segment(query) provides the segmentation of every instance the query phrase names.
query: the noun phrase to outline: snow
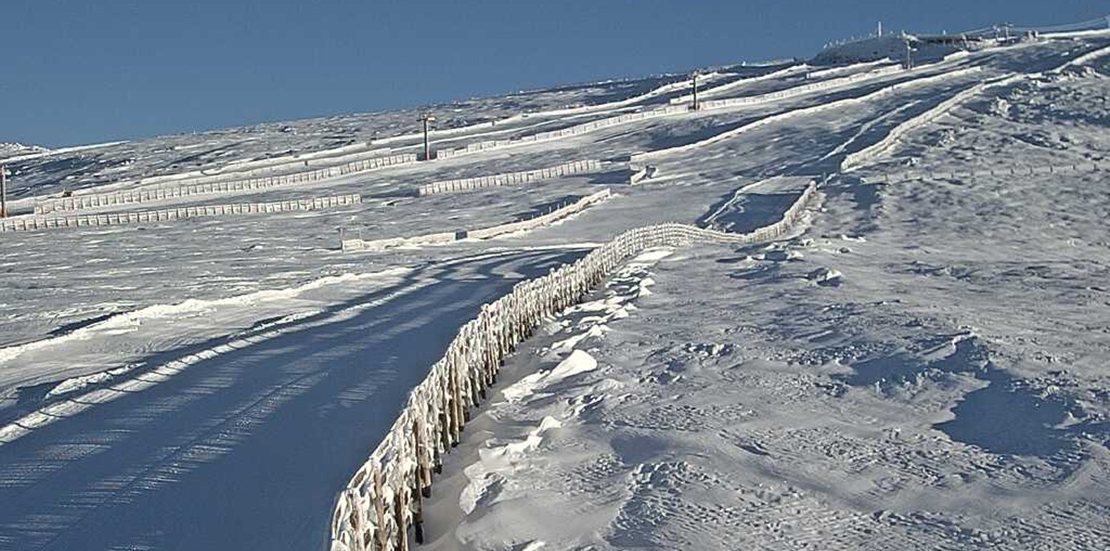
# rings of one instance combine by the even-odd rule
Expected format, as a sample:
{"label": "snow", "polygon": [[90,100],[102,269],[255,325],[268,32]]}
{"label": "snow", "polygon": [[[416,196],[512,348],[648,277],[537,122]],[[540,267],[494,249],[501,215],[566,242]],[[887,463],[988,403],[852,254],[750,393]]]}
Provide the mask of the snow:
{"label": "snow", "polygon": [[[518,402],[535,394],[537,390],[562,381],[568,377],[597,369],[596,361],[587,353],[575,349],[568,357],[551,370],[534,374],[526,377],[513,385],[502,390],[502,394],[511,402]],[[559,348],[572,348],[573,343],[562,342],[558,344]]]}
{"label": "snow", "polygon": [[[545,549],[691,548],[860,549],[924,548],[1091,549],[1110,545],[1107,488],[1110,404],[1102,361],[1107,301],[1100,299],[1107,258],[1099,173],[1064,177],[1029,176],[953,181],[921,179],[883,186],[844,176],[826,187],[826,205],[808,233],[767,250],[691,247],[663,260],[650,271],[656,293],[637,300],[628,318],[607,321],[607,331],[575,342],[603,366],[549,400],[526,407],[496,400],[476,422],[482,435],[466,445],[481,447],[484,439],[506,439],[538,418],[557,418],[563,426],[501,480],[497,498],[432,535],[440,549],[505,549],[543,540]],[[949,110],[905,134],[864,169],[874,171],[912,155],[926,171],[1031,161],[1026,134],[1060,136],[1037,144],[1063,155],[1104,156],[1106,80],[1088,72],[1077,79],[1012,83]],[[509,366],[512,374],[543,371],[554,335],[542,337]],[[1012,107],[1004,113],[988,109],[997,93]],[[446,508],[453,498],[448,492],[433,507]],[[573,309],[561,324],[575,326]]]}
{"label": "snow", "polygon": [[[612,274],[604,286],[548,323],[511,358],[492,397],[467,424],[463,443],[449,455],[424,511],[429,549],[906,549],[927,548],[1098,549],[1110,546],[1110,379],[1106,377],[1108,309],[1105,171],[1011,172],[1010,168],[1105,163],[1110,147],[1106,33],[1085,32],[950,55],[922,55],[914,71],[889,70],[898,51],[851,52],[874,44],[839,47],[843,64],[719,68],[699,81],[721,108],[667,112],[530,144],[521,138],[683,103],[688,74],[573,86],[436,106],[438,149],[516,138],[519,143],[440,160],[402,164],[320,181],[236,193],[234,202],[260,202],[359,193],[363,203],[336,209],[0,234],[0,549],[319,549],[326,546],[335,496],[390,428],[403,401],[466,321],[521,280],[548,273],[626,229],[675,220],[743,233],[776,222],[810,182],[819,182],[822,204],[781,241],[742,246],[700,244],[647,251]],[[51,151],[4,145],[18,213],[58,194],[171,187],[196,178],[286,174],[421,148],[413,122],[421,109],[298,121]],[[344,253],[338,238],[392,239],[508,224],[609,187],[615,196],[560,222],[493,239]],[[410,191],[430,182],[533,170],[581,159],[603,159],[603,171],[458,194],[418,197]],[[157,208],[227,203],[230,194],[164,200]],[[656,175],[629,186],[629,158],[650,160]],[[112,204],[92,213],[128,213],[134,206]]]}
{"label": "snow", "polygon": [[49,150],[40,146],[26,145],[19,143],[0,143],[0,160],[6,160],[17,157],[21,157],[32,154],[45,153],[49,152]]}
{"label": "snow", "polygon": [[910,44],[912,58],[919,62],[939,59],[960,51],[956,46],[937,44],[925,44],[916,36],[887,35],[880,37],[874,37],[827,48],[814,57],[811,63],[817,66],[833,64],[871,62],[889,59],[904,61],[906,56],[906,43]]}

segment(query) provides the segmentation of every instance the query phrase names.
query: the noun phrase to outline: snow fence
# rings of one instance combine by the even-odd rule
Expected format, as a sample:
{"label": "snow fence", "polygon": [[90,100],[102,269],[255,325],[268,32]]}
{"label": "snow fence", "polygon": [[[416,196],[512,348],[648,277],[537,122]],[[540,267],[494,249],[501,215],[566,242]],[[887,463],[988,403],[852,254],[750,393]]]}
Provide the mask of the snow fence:
{"label": "snow fence", "polygon": [[410,528],[417,543],[423,543],[424,498],[430,497],[434,474],[440,472],[446,454],[460,442],[462,429],[471,412],[487,395],[505,358],[548,318],[579,302],[623,262],[647,248],[702,242],[749,244],[777,238],[787,234],[817,196],[816,185],[811,184],[778,222],[746,234],[732,234],[672,223],[642,227],[626,231],[572,264],[563,266],[542,277],[518,283],[510,293],[491,303],[484,304],[477,317],[466,323],[424,380],[412,390],[405,405],[389,432],[336,498],[330,526],[330,551],[391,551],[408,549]]}
{"label": "snow fence", "polygon": [[505,140],[493,140],[471,143],[464,147],[453,149],[442,149],[436,151],[436,159],[446,159],[472,153],[539,142],[549,141],[582,134],[605,128],[621,125],[636,121],[688,112],[688,106],[668,106],[661,108],[624,114],[597,120],[560,129],[532,134]]}
{"label": "snow fence", "polygon": [[[490,128],[528,118],[533,118],[578,115],[626,107],[660,95],[666,94],[690,86],[690,80],[686,78],[681,79],[661,85],[644,93],[620,100],[590,105],[583,105],[520,113],[502,119],[486,121],[476,124],[452,128],[430,130],[429,135],[432,138],[448,137],[452,135],[483,128]],[[385,144],[412,139],[422,138],[422,133],[414,133],[377,139],[374,144]],[[711,79],[722,77],[723,73],[715,71],[701,75],[702,78]],[[451,155],[450,150],[443,158]]]}
{"label": "snow fence", "polygon": [[[654,109],[629,113],[597,120],[557,130],[538,133],[506,140],[493,140],[472,143],[463,148],[437,150],[436,159],[445,159],[467,154],[508,147],[563,138],[638,121],[684,113],[688,113],[690,109],[688,105],[672,102],[676,104]],[[717,100],[707,100],[699,102],[699,108],[703,110],[752,105],[764,103],[806,94],[814,91],[832,88],[867,79],[877,78],[906,71],[898,65],[878,69],[862,74],[803,85],[780,91],[755,96]],[[735,83],[750,82],[754,79],[746,79]],[[755,78],[768,78],[773,74]]]}
{"label": "snow fence", "polygon": [[421,196],[446,193],[468,191],[497,186],[526,184],[542,180],[565,176],[595,172],[600,172],[602,164],[600,160],[580,160],[540,169],[507,173],[478,177],[439,181],[417,187],[417,194]]}
{"label": "snow fence", "polygon": [[547,213],[528,219],[475,230],[466,230],[454,232],[444,232],[408,237],[391,238],[375,240],[363,240],[359,238],[341,240],[341,249],[345,251],[370,250],[380,250],[393,247],[443,244],[467,238],[487,239],[501,235],[538,228],[579,212],[610,197],[611,191],[607,188],[601,191],[579,199],[571,203],[565,204]]}
{"label": "snow fence", "polygon": [[[699,95],[703,98],[719,94],[734,88],[765,80],[776,78],[803,71],[809,68],[809,65],[803,63],[789,66],[784,68],[761,75],[740,79],[717,86],[705,88],[700,91]],[[669,99],[670,105],[689,104],[693,102],[693,93]],[[687,85],[690,86],[689,81]]]}
{"label": "snow fence", "polygon": [[1028,165],[1024,166],[1014,165],[996,168],[975,170],[959,171],[922,170],[918,171],[908,171],[871,176],[860,178],[866,183],[872,183],[876,182],[893,183],[929,179],[969,180],[977,178],[1024,175],[1035,175],[1070,174],[1110,170],[1110,162],[1097,161],[1067,164]]}
{"label": "snow fence", "polygon": [[[691,80],[684,76],[675,81],[661,85],[642,94],[616,101],[592,105],[587,105],[543,111],[532,114],[529,116],[561,116],[582,114],[602,110],[614,109],[634,104],[664,94],[691,87]],[[717,71],[713,71],[698,76],[705,81],[719,78],[728,74]]]}
{"label": "snow fence", "polygon": [[[528,118],[532,118],[577,115],[626,107],[645,100],[690,86],[690,81],[685,78],[661,85],[642,94],[615,101],[590,105],[583,105],[520,113],[512,115],[502,119],[490,120],[475,124],[450,128],[438,129],[430,129],[429,138],[441,138],[484,128],[494,128],[498,126]],[[375,139],[373,143],[380,145],[422,138],[423,134],[418,132]],[[715,71],[704,75],[701,78],[717,78],[723,74]],[[449,151],[444,157],[451,156]]]}
{"label": "snow fence", "polygon": [[794,117],[842,108],[847,105],[861,104],[908,88],[929,84],[964,76],[982,71],[980,67],[970,67],[964,69],[917,78],[888,85],[861,96],[851,97],[785,111],[771,115],[692,143],[634,154],[630,156],[630,163],[637,165],[644,164],[648,160],[662,156],[685,152],[716,143],[759,128]]}
{"label": "snow fence", "polygon": [[1086,65],[1095,60],[1105,56],[1110,55],[1110,46],[1106,46],[1089,52],[1071,60],[1049,72],[1058,74],[1069,67]]}
{"label": "snow fence", "polygon": [[[437,150],[436,159],[445,159],[467,154],[536,142],[548,141],[581,134],[637,121],[689,112],[688,100],[693,98],[684,96],[671,101],[671,105],[654,109],[623,114],[551,131],[543,132],[506,140],[492,140],[473,143],[461,148]],[[756,96],[718,100],[710,100],[699,102],[700,109],[711,109],[763,103],[805,94],[818,90],[837,87],[862,80],[876,78],[906,71],[898,65],[881,68],[861,74],[793,87],[789,89]],[[790,71],[797,71],[805,65],[789,67],[785,69],[749,79],[743,79],[718,87],[709,89],[705,93],[713,93],[729,87],[758,80],[780,76]],[[675,89],[689,85],[689,81],[681,81],[660,88]]]}
{"label": "snow fence", "polygon": [[134,204],[196,196],[266,189],[273,187],[313,182],[379,168],[416,162],[417,158],[415,154],[400,154],[351,162],[344,165],[285,175],[218,182],[205,183],[149,189],[139,189],[105,193],[93,193],[43,201],[34,206],[34,213],[40,215],[56,212]]}
{"label": "snow fence", "polygon": [[[980,83],[962,91],[925,112],[900,124],[879,142],[845,157],[840,164],[840,170],[846,173],[874,160],[894,145],[906,134],[929,123],[986,90],[992,88],[1010,85],[1017,82],[1039,76],[1046,73],[1017,73],[1011,75]],[[1099,57],[1110,55],[1110,45],[1087,53],[1066,62],[1046,72],[1049,74],[1057,74],[1071,66],[1081,65]]]}
{"label": "snow fence", "polygon": [[352,194],[305,199],[260,203],[250,203],[207,205],[143,211],[102,214],[96,215],[78,215],[49,217],[33,216],[0,219],[0,232],[29,231],[60,228],[93,227],[179,220],[192,218],[241,214],[276,213],[317,210],[327,208],[359,204],[363,201],[361,195]]}
{"label": "snow fence", "polygon": [[844,157],[840,165],[840,171],[845,172],[854,170],[876,158],[895,145],[903,136],[912,131],[927,125],[933,121],[986,90],[994,87],[1005,86],[1026,78],[1026,74],[1016,74],[992,81],[976,84],[939,103],[930,109],[912,118],[905,121],[892,129],[886,137],[872,145]]}
{"label": "snow fence", "polygon": [[714,109],[763,103],[803,95],[816,91],[834,88],[861,81],[906,72],[901,66],[894,65],[880,68],[864,73],[802,85],[778,91],[759,95],[715,100],[704,100],[699,102],[699,109]]}

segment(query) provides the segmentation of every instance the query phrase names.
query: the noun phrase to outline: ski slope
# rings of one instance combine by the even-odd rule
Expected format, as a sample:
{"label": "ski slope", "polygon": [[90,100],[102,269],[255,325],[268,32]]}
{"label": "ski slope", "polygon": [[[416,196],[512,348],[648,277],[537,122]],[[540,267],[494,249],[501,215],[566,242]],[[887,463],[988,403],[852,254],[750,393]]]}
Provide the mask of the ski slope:
{"label": "ski slope", "polygon": [[[1087,32],[984,48],[901,70],[886,60],[820,67],[803,64],[723,67],[700,77],[707,109],[687,109],[687,74],[582,85],[432,106],[439,122],[433,149],[465,152],[300,180],[295,175],[422,149],[414,110],[299,121],[53,151],[7,148],[18,217],[46,219],[33,205],[58,198],[145,192],[281,176],[282,185],[220,189],[77,209],[71,214],[125,218],[136,211],[309,200],[357,193],[360,202],[310,211],[253,213],[0,233],[0,511],[0,549],[324,549],[337,494],[386,434],[403,402],[465,322],[519,281],[543,275],[630,228],[673,221],[744,233],[777,221],[811,181],[818,182],[825,203],[783,242],[737,248],[706,244],[651,252],[620,269],[589,301],[554,320],[510,360],[498,394],[474,419],[426,504],[429,549],[818,548],[1100,548],[1109,546],[1110,381],[1105,377],[1105,173],[1004,173],[993,168],[1068,165],[1105,161],[1110,33]],[[454,239],[436,246],[407,245],[403,238],[512,224],[609,189],[612,197],[568,217],[488,239]],[[541,174],[526,185],[471,186],[466,193],[415,193],[437,182],[511,182],[511,174]],[[343,252],[340,238],[403,245]],[[591,170],[556,174],[549,169],[585,159]],[[630,186],[629,175],[648,164],[655,175]],[[884,174],[915,175],[886,185]],[[952,172],[989,175],[953,180]]]}

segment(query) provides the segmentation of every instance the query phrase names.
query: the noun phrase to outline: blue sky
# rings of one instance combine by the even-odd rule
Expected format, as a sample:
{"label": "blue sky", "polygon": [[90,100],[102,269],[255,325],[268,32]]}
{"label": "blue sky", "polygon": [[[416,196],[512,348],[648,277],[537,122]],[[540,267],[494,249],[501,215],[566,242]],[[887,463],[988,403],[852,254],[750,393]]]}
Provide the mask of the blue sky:
{"label": "blue sky", "polygon": [[613,77],[639,75],[746,60],[812,56],[829,40],[868,33],[880,18],[888,30],[956,31],[1004,21],[1041,25],[1079,21],[1107,15],[1110,5],[1095,0],[920,0],[912,2],[867,0],[847,2],[788,0],[470,0],[4,0],[0,33],[0,140],[61,146],[326,115],[373,111]]}

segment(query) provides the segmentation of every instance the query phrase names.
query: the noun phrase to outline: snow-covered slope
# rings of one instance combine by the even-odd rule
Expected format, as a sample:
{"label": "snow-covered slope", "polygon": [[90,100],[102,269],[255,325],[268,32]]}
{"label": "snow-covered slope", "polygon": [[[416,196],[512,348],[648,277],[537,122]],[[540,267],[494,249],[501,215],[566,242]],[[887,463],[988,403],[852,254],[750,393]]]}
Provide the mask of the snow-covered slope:
{"label": "snow-covered slope", "polygon": [[40,146],[28,145],[12,142],[14,143],[0,143],[0,161],[2,161],[31,154],[39,154],[49,152],[48,149]]}
{"label": "snow-covered slope", "polygon": [[[1057,165],[1106,158],[1107,58],[1083,70],[1028,78],[985,92],[908,133],[864,168],[873,184],[846,173],[825,187],[825,206],[805,234],[779,244],[738,249],[703,247],[674,251],[617,277],[596,299],[569,311],[512,364],[501,396],[475,424],[477,434],[447,471],[446,492],[432,511],[463,507],[462,525],[437,524],[432,535],[439,549],[813,548],[826,549],[1097,549],[1110,545],[1107,483],[1110,472],[1110,409],[1104,328],[1110,320],[1103,282],[1109,261],[1104,173],[1011,175],[970,179],[924,178],[883,185],[884,167],[912,162],[921,172]],[[534,390],[530,374],[588,363],[591,369]]]}
{"label": "snow-covered slope", "polygon": [[[32,206],[47,197],[156,193],[141,205],[106,203],[80,211],[99,225],[0,233],[0,549],[319,549],[327,546],[335,497],[389,429],[397,410],[463,323],[521,279],[539,276],[627,229],[670,220],[745,232],[777,220],[809,181],[820,181],[824,204],[806,229],[781,243],[748,247],[695,246],[649,253],[613,276],[605,290],[557,320],[511,360],[499,395],[474,418],[426,503],[426,533],[435,549],[798,548],[1105,548],[1110,540],[1107,463],[1110,382],[1105,375],[1105,173],[1055,168],[1107,160],[1110,34],[1087,32],[924,60],[910,72],[860,60],[830,68],[732,67],[698,79],[718,108],[686,110],[684,75],[561,88],[438,106],[434,150],[474,150],[450,158],[398,164],[261,188],[219,187],[248,178],[296,174],[421,149],[416,110],[318,119],[54,151],[16,152],[11,184],[22,219],[61,220],[62,214],[32,215]],[[370,240],[469,230],[531,217],[608,187],[613,198],[552,225],[489,240],[457,239],[444,245],[343,253],[339,235]],[[130,221],[130,212],[307,199],[352,193],[363,202],[324,210]],[[530,171],[583,159],[598,160],[598,171],[454,194],[418,196],[413,191],[430,182]],[[156,194],[186,184],[215,186],[202,195]],[[654,175],[631,187],[628,177],[645,163]]]}

